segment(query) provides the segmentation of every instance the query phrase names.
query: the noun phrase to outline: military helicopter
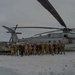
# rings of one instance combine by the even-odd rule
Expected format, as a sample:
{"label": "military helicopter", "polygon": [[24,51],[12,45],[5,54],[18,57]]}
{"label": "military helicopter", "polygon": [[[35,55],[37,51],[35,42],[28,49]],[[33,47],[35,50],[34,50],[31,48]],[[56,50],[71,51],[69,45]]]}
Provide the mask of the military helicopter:
{"label": "military helicopter", "polygon": [[[64,28],[48,27],[39,27],[35,26],[35,27],[34,26],[30,27],[32,26],[27,27],[29,26],[25,27],[16,27],[19,28],[33,28],[47,29],[55,29],[57,30],[45,32],[37,34],[36,33],[33,37],[27,38],[25,39],[25,43],[26,41],[29,42],[41,42],[39,41],[43,42],[47,42],[51,40],[52,41],[56,40],[54,41],[62,40],[60,41],[64,40],[64,43],[73,43],[71,44],[75,43],[74,38],[75,40],[75,32],[74,34],[75,28],[68,28],[58,13],[52,5],[48,0],[37,0],[46,10],[50,12],[53,16],[60,24],[60,25],[64,27]],[[54,33],[58,31],[64,31],[61,33]],[[47,34],[48,35],[43,35],[43,34]]]}
{"label": "military helicopter", "polygon": [[[63,41],[66,45],[66,46],[68,49],[73,48],[74,48],[75,44],[75,35],[74,31],[75,33],[75,28],[68,28],[58,13],[52,5],[48,0],[37,0],[46,10],[50,12],[53,16],[60,24],[60,25],[64,27],[65,28],[61,28],[49,27],[17,27],[20,28],[35,28],[48,29],[55,29],[57,30],[45,32],[33,35],[36,37],[34,37],[26,38],[25,40],[28,42],[44,42],[53,41],[51,42],[55,41],[59,41],[57,40]],[[58,31],[64,31],[61,33],[54,33]],[[43,34],[47,34],[48,35],[43,35]],[[27,40],[28,40],[29,41],[27,41]],[[68,45],[68,46],[67,47],[67,45]]]}

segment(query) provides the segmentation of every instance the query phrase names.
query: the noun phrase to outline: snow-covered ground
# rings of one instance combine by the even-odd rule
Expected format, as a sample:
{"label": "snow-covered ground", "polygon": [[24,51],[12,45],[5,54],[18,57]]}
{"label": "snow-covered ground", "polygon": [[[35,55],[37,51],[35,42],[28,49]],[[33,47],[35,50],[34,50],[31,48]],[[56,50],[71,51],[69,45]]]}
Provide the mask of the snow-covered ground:
{"label": "snow-covered ground", "polygon": [[40,55],[32,56],[34,55],[28,56],[22,56],[24,57],[16,56],[5,56],[1,55],[0,58],[0,75],[75,75],[75,52],[66,52],[66,55],[53,55],[55,56],[49,55]]}

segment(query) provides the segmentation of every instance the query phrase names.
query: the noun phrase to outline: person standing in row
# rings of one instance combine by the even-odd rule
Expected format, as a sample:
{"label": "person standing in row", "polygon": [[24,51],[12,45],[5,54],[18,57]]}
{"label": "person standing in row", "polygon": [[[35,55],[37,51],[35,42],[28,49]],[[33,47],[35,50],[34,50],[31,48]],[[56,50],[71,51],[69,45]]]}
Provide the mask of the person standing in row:
{"label": "person standing in row", "polygon": [[25,45],[21,44],[19,45],[19,49],[21,57],[23,56],[24,50],[24,46]]}

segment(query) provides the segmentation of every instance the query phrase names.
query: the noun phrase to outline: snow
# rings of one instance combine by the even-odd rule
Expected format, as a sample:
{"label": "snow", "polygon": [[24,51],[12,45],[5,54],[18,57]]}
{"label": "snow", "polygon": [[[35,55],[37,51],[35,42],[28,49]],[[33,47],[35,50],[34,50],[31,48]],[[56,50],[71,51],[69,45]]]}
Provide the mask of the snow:
{"label": "snow", "polygon": [[1,55],[0,58],[0,75],[75,75],[75,52],[66,52],[66,53],[65,55],[61,54],[63,55],[58,54],[60,55],[53,55],[55,56],[49,55],[37,55],[23,56],[24,57],[18,56],[8,56],[4,55],[6,56]]}

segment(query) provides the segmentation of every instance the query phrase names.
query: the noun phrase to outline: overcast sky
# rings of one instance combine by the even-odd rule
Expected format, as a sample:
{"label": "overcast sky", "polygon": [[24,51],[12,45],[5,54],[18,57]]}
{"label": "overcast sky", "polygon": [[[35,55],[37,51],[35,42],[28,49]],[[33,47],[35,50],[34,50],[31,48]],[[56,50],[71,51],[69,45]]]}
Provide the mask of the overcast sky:
{"label": "overcast sky", "polygon": [[[4,25],[5,25],[9,27],[13,27],[17,25],[15,24],[18,24],[18,26],[43,26],[54,27],[58,27],[62,28],[62,27],[54,17],[42,6],[41,5],[38,1],[37,3],[37,0],[0,0],[0,41],[7,41],[9,40],[11,35],[5,32],[8,31],[1,26]],[[74,28],[75,26],[75,0],[49,0],[54,7],[62,18],[66,24],[68,28],[69,27]],[[35,34],[46,31],[50,31],[49,30],[39,29],[17,29],[17,31],[22,32],[22,34],[17,36],[20,38],[24,37],[24,38],[32,36]]]}

